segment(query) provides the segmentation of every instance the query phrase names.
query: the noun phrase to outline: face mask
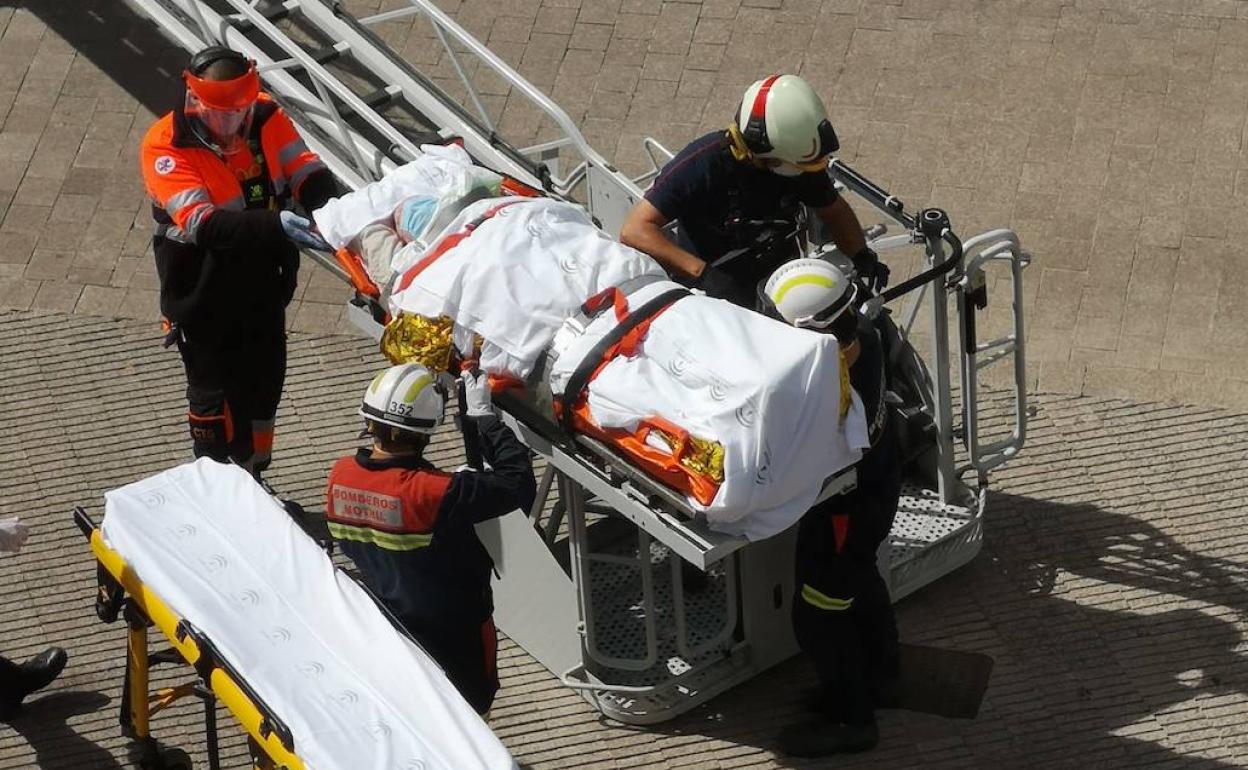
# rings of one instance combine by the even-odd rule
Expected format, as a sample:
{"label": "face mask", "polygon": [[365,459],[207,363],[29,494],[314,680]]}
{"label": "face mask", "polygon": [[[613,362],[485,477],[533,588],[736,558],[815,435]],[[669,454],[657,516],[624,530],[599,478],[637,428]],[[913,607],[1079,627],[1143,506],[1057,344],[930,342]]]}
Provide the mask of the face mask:
{"label": "face mask", "polygon": [[419,239],[424,235],[438,208],[437,202],[435,198],[424,196],[415,196],[404,201],[395,212],[395,219],[396,229],[403,240],[409,242]]}
{"label": "face mask", "polygon": [[773,173],[785,177],[795,177],[800,176],[803,172],[801,169],[788,163],[783,163],[768,168]]}

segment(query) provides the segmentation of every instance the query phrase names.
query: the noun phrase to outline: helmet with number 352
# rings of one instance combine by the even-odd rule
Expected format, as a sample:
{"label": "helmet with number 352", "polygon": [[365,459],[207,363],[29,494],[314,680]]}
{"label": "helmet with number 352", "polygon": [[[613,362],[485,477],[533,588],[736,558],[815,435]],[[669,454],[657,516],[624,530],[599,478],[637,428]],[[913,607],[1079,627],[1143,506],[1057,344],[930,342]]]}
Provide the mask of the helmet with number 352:
{"label": "helmet with number 352", "polygon": [[375,376],[364,395],[359,414],[367,420],[407,431],[426,434],[431,433],[441,424],[444,412],[445,397],[435,375],[422,365],[412,363],[393,366]]}

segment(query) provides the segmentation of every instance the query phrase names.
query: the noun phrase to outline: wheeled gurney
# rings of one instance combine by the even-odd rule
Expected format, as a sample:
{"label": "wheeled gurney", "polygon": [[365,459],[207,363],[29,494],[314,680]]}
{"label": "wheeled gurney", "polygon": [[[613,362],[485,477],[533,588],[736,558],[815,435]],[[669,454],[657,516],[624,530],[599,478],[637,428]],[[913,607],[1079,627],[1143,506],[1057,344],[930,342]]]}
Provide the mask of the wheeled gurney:
{"label": "wheeled gurney", "polygon": [[[326,552],[290,517],[284,507],[241,468],[201,459],[107,493],[104,522],[98,529],[80,508],[75,514],[99,563],[100,591],[97,608],[103,621],[124,615],[128,630],[123,726],[139,741],[141,763],[151,768],[165,767],[151,732],[150,717],[180,697],[193,694],[204,699],[210,767],[219,768],[214,700],[225,705],[248,734],[254,763],[261,768],[337,770],[507,770],[516,767],[506,750],[426,653],[392,620],[359,583],[333,565]],[[193,667],[199,681],[149,695],[149,670],[153,663],[179,660]],[[171,651],[148,655],[148,627],[154,624],[172,645]]]}
{"label": "wheeled gurney", "polygon": [[[606,714],[634,724],[666,720],[789,657],[796,649],[789,630],[792,532],[754,543],[708,531],[680,499],[589,438],[568,438],[527,411],[524,402],[499,396],[504,418],[536,453],[544,470],[537,504],[528,519],[509,515],[480,530],[500,570],[495,587],[498,627]],[[345,183],[355,190],[421,155],[420,144],[459,140],[475,160],[540,194],[581,202],[607,233],[617,233],[625,215],[670,154],[648,136],[643,145],[655,165],[638,177],[627,176],[591,147],[568,114],[428,0],[408,0],[372,16],[356,18],[335,0],[290,0],[266,5],[244,0],[135,0],[182,46],[193,51],[211,43],[230,45],[257,60],[267,88],[296,121],[310,145]],[[893,287],[873,307],[904,298],[914,300],[897,318],[898,339],[906,340],[924,304],[930,309],[931,352],[922,358],[906,343],[900,366],[909,385],[896,404],[914,433],[901,504],[881,564],[897,600],[969,562],[981,547],[989,471],[1018,454],[1025,439],[1026,408],[1021,274],[1027,259],[1013,233],[998,229],[959,243],[942,211],[931,209],[912,214],[899,199],[836,160],[828,173],[903,232],[872,240],[878,252],[917,244],[922,251],[920,274]],[[382,41],[390,25],[409,25],[415,18],[428,25],[445,67],[421,72]],[[995,361],[1013,365],[1013,388],[1004,395],[1004,435],[987,436],[978,386],[980,372]],[[541,133],[514,141],[489,107],[501,83],[509,109],[537,115]],[[986,277],[994,268],[1009,295],[1001,335],[984,341]],[[347,310],[366,333],[377,334],[383,309],[360,291]],[[696,592],[684,590],[682,560],[708,571],[707,586]],[[348,271],[333,260],[307,254],[345,279]],[[957,364],[960,404],[955,408],[952,363]],[[490,78],[492,90],[479,89],[473,74]]]}

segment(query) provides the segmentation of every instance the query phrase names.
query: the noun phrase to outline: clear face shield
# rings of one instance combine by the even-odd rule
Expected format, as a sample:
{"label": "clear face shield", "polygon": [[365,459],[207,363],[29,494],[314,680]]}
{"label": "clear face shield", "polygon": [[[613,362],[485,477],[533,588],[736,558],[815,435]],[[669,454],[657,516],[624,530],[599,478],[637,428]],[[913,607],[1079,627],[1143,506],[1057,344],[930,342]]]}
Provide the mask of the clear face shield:
{"label": "clear face shield", "polygon": [[246,148],[246,138],[250,129],[254,106],[236,110],[224,110],[205,107],[196,95],[188,89],[185,102],[185,113],[191,128],[200,140],[223,154],[233,154]]}
{"label": "clear face shield", "polygon": [[255,105],[259,92],[259,78],[253,63],[246,74],[233,79],[221,81],[205,80],[188,72],[183,75],[187,86],[184,111],[191,128],[205,144],[224,154],[233,154],[246,148]]}

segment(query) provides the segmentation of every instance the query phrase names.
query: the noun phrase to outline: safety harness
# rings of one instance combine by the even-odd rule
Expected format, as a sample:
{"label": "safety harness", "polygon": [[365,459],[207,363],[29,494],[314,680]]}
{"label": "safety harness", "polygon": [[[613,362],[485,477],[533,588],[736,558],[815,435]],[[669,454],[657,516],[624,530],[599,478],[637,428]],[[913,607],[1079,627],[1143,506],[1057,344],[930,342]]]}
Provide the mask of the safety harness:
{"label": "safety harness", "polygon": [[574,405],[584,389],[603,367],[620,354],[632,355],[648,330],[649,324],[676,301],[692,294],[687,288],[676,287],[663,292],[631,311],[627,307],[625,287],[611,287],[590,298],[582,305],[581,314],[591,318],[598,315],[610,305],[616,310],[617,324],[592,347],[570,376],[560,397],[560,422],[566,433],[573,433]]}

